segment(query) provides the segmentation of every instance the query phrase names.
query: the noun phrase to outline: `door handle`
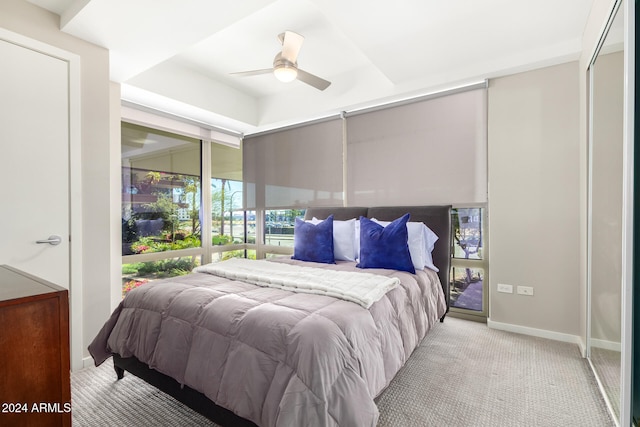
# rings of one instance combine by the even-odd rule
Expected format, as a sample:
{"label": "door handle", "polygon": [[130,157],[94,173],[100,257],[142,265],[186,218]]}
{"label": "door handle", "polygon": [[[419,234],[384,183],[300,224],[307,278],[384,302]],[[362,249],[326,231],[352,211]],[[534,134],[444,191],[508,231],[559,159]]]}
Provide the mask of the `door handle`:
{"label": "door handle", "polygon": [[41,240],[37,240],[36,243],[39,244],[45,244],[58,245],[61,243],[62,239],[60,236],[54,235],[52,235],[48,237],[48,239]]}

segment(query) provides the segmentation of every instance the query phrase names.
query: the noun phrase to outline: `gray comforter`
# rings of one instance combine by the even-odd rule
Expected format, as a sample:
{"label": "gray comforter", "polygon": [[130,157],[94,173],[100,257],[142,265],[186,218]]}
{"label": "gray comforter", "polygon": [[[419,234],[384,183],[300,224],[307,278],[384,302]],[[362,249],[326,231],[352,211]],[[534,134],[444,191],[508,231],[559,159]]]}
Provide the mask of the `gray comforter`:
{"label": "gray comforter", "polygon": [[[419,271],[415,274],[379,269],[369,269],[365,272],[398,277],[402,283],[367,309],[354,303],[327,296],[293,292],[230,280],[204,273],[197,273],[147,284],[131,291],[114,312],[88,348],[97,366],[115,353],[125,357],[134,356],[151,367],[204,394],[216,403],[261,426],[375,426],[379,413],[373,399],[385,388],[429,330],[445,312],[445,301],[437,274],[429,270]],[[340,262],[335,265],[307,263],[281,258],[276,261],[324,268],[359,271],[354,263]]]}

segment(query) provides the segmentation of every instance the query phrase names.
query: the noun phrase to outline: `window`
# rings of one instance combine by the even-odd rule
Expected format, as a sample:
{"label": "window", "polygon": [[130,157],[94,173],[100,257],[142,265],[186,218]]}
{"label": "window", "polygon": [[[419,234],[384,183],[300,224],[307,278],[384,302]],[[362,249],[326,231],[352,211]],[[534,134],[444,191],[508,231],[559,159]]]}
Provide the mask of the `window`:
{"label": "window", "polygon": [[[487,304],[485,281],[489,273],[484,229],[487,197],[486,162],[486,87],[484,83],[370,110],[353,112],[334,117],[250,136],[241,141],[211,142],[215,132],[184,124],[169,126],[154,121],[161,128],[178,129],[191,137],[206,136],[202,140],[123,123],[123,251],[125,264],[156,261],[172,257],[200,256],[203,263],[235,257],[262,258],[293,253],[295,217],[303,217],[305,208],[311,206],[342,206],[347,198],[350,206],[420,205],[426,200],[433,204],[455,202],[452,219],[455,229],[451,295],[452,307],[486,316]],[[462,306],[464,291],[479,286],[483,289],[478,304]],[[416,167],[406,167],[408,157],[388,156],[390,149],[398,150],[409,153]],[[444,184],[441,178],[454,162],[458,173]],[[149,117],[132,114],[130,120]],[[230,146],[225,143],[241,145],[242,149]]]}
{"label": "window", "polygon": [[456,208],[452,210],[452,220],[454,244],[454,258],[467,259],[483,259],[482,254],[483,245],[482,238],[482,208]]}
{"label": "window", "polygon": [[452,240],[453,252],[450,289],[450,305],[453,311],[459,311],[463,313],[486,317],[487,309],[487,295],[485,275],[488,268],[488,263],[485,256],[484,221],[485,208],[481,207],[453,207],[452,212]]}
{"label": "window", "polygon": [[212,178],[211,182],[212,190],[212,242],[213,246],[232,244],[245,243],[245,224],[244,211],[242,208],[242,182],[223,179]]}
{"label": "window", "polygon": [[304,219],[305,210],[286,209],[284,210],[269,210],[265,211],[265,239],[264,243],[267,245],[293,247],[295,218]]}
{"label": "window", "polygon": [[[245,208],[256,209],[257,238],[256,245],[258,257],[292,253],[291,219],[279,213],[292,209],[325,206],[394,206],[432,204],[459,204],[463,210],[468,203],[483,214],[487,201],[487,83],[483,82],[373,108],[342,113],[339,117],[330,117],[248,136],[243,140],[244,184]],[[463,236],[465,247],[457,246],[455,266],[463,268],[473,261],[479,263],[468,268],[483,268],[487,275],[483,251],[485,241],[471,234]]]}
{"label": "window", "polygon": [[451,307],[465,309],[479,312],[483,311],[484,291],[483,293],[484,270],[471,268],[457,268],[452,268],[451,301]]}
{"label": "window", "polygon": [[219,144],[211,144],[210,174],[211,196],[211,261],[215,262],[234,257],[248,257],[245,245],[249,239],[247,224],[247,216],[244,210],[244,202],[242,156],[242,150],[237,148]]}
{"label": "window", "polygon": [[[242,150],[237,148],[126,122],[121,123],[122,188],[122,243],[123,265],[122,269],[123,295],[131,289],[156,279],[186,274],[199,264],[235,257],[256,257],[255,250],[247,250],[245,243],[255,241],[255,211],[253,215],[253,238],[247,226],[251,213],[245,213],[242,178]],[[210,175],[210,187],[202,188],[203,172]],[[211,199],[211,203],[202,203],[205,196]]]}
{"label": "window", "polygon": [[129,255],[176,250],[201,246],[200,237],[200,141],[123,122],[122,129],[122,254]]}

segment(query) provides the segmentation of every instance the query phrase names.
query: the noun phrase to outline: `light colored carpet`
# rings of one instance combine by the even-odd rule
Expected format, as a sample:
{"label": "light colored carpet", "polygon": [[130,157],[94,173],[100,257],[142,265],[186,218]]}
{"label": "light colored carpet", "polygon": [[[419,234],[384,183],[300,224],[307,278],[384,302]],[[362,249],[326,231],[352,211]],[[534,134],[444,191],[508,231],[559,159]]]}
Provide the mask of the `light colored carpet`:
{"label": "light colored carpet", "polygon": [[[565,427],[571,425],[603,427],[614,426],[586,360],[581,358],[576,345],[493,330],[483,324],[448,317],[444,323],[436,325],[391,384],[376,400],[380,411],[379,427],[437,426],[464,426],[511,427],[518,426]],[[98,368],[87,368],[72,374],[73,426],[216,426],[209,421],[130,374],[117,382],[110,360]]]}

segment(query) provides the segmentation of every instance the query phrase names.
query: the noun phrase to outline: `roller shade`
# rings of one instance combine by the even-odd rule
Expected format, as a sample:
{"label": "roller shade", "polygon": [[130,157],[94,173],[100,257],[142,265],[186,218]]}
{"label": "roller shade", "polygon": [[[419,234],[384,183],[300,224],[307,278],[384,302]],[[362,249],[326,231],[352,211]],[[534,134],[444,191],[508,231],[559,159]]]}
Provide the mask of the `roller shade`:
{"label": "roller shade", "polygon": [[342,177],[343,141],[342,120],[338,118],[261,135],[244,137],[243,146],[243,165],[245,189],[244,189],[246,209],[304,208],[310,206],[341,206],[343,202],[343,181]]}
{"label": "roller shade", "polygon": [[347,199],[350,206],[370,206],[479,203],[487,202],[487,115],[486,88],[480,88],[359,114],[347,114]]}
{"label": "roller shade", "polygon": [[220,144],[213,142],[211,145],[211,172],[212,178],[233,180],[236,181],[242,181],[243,174],[242,171],[242,151],[241,147],[237,148]]}
{"label": "roller shade", "polygon": [[121,145],[123,166],[133,169],[155,171],[170,174],[180,174],[196,176],[200,176],[200,140],[134,124],[123,122],[121,127],[122,141]]}

